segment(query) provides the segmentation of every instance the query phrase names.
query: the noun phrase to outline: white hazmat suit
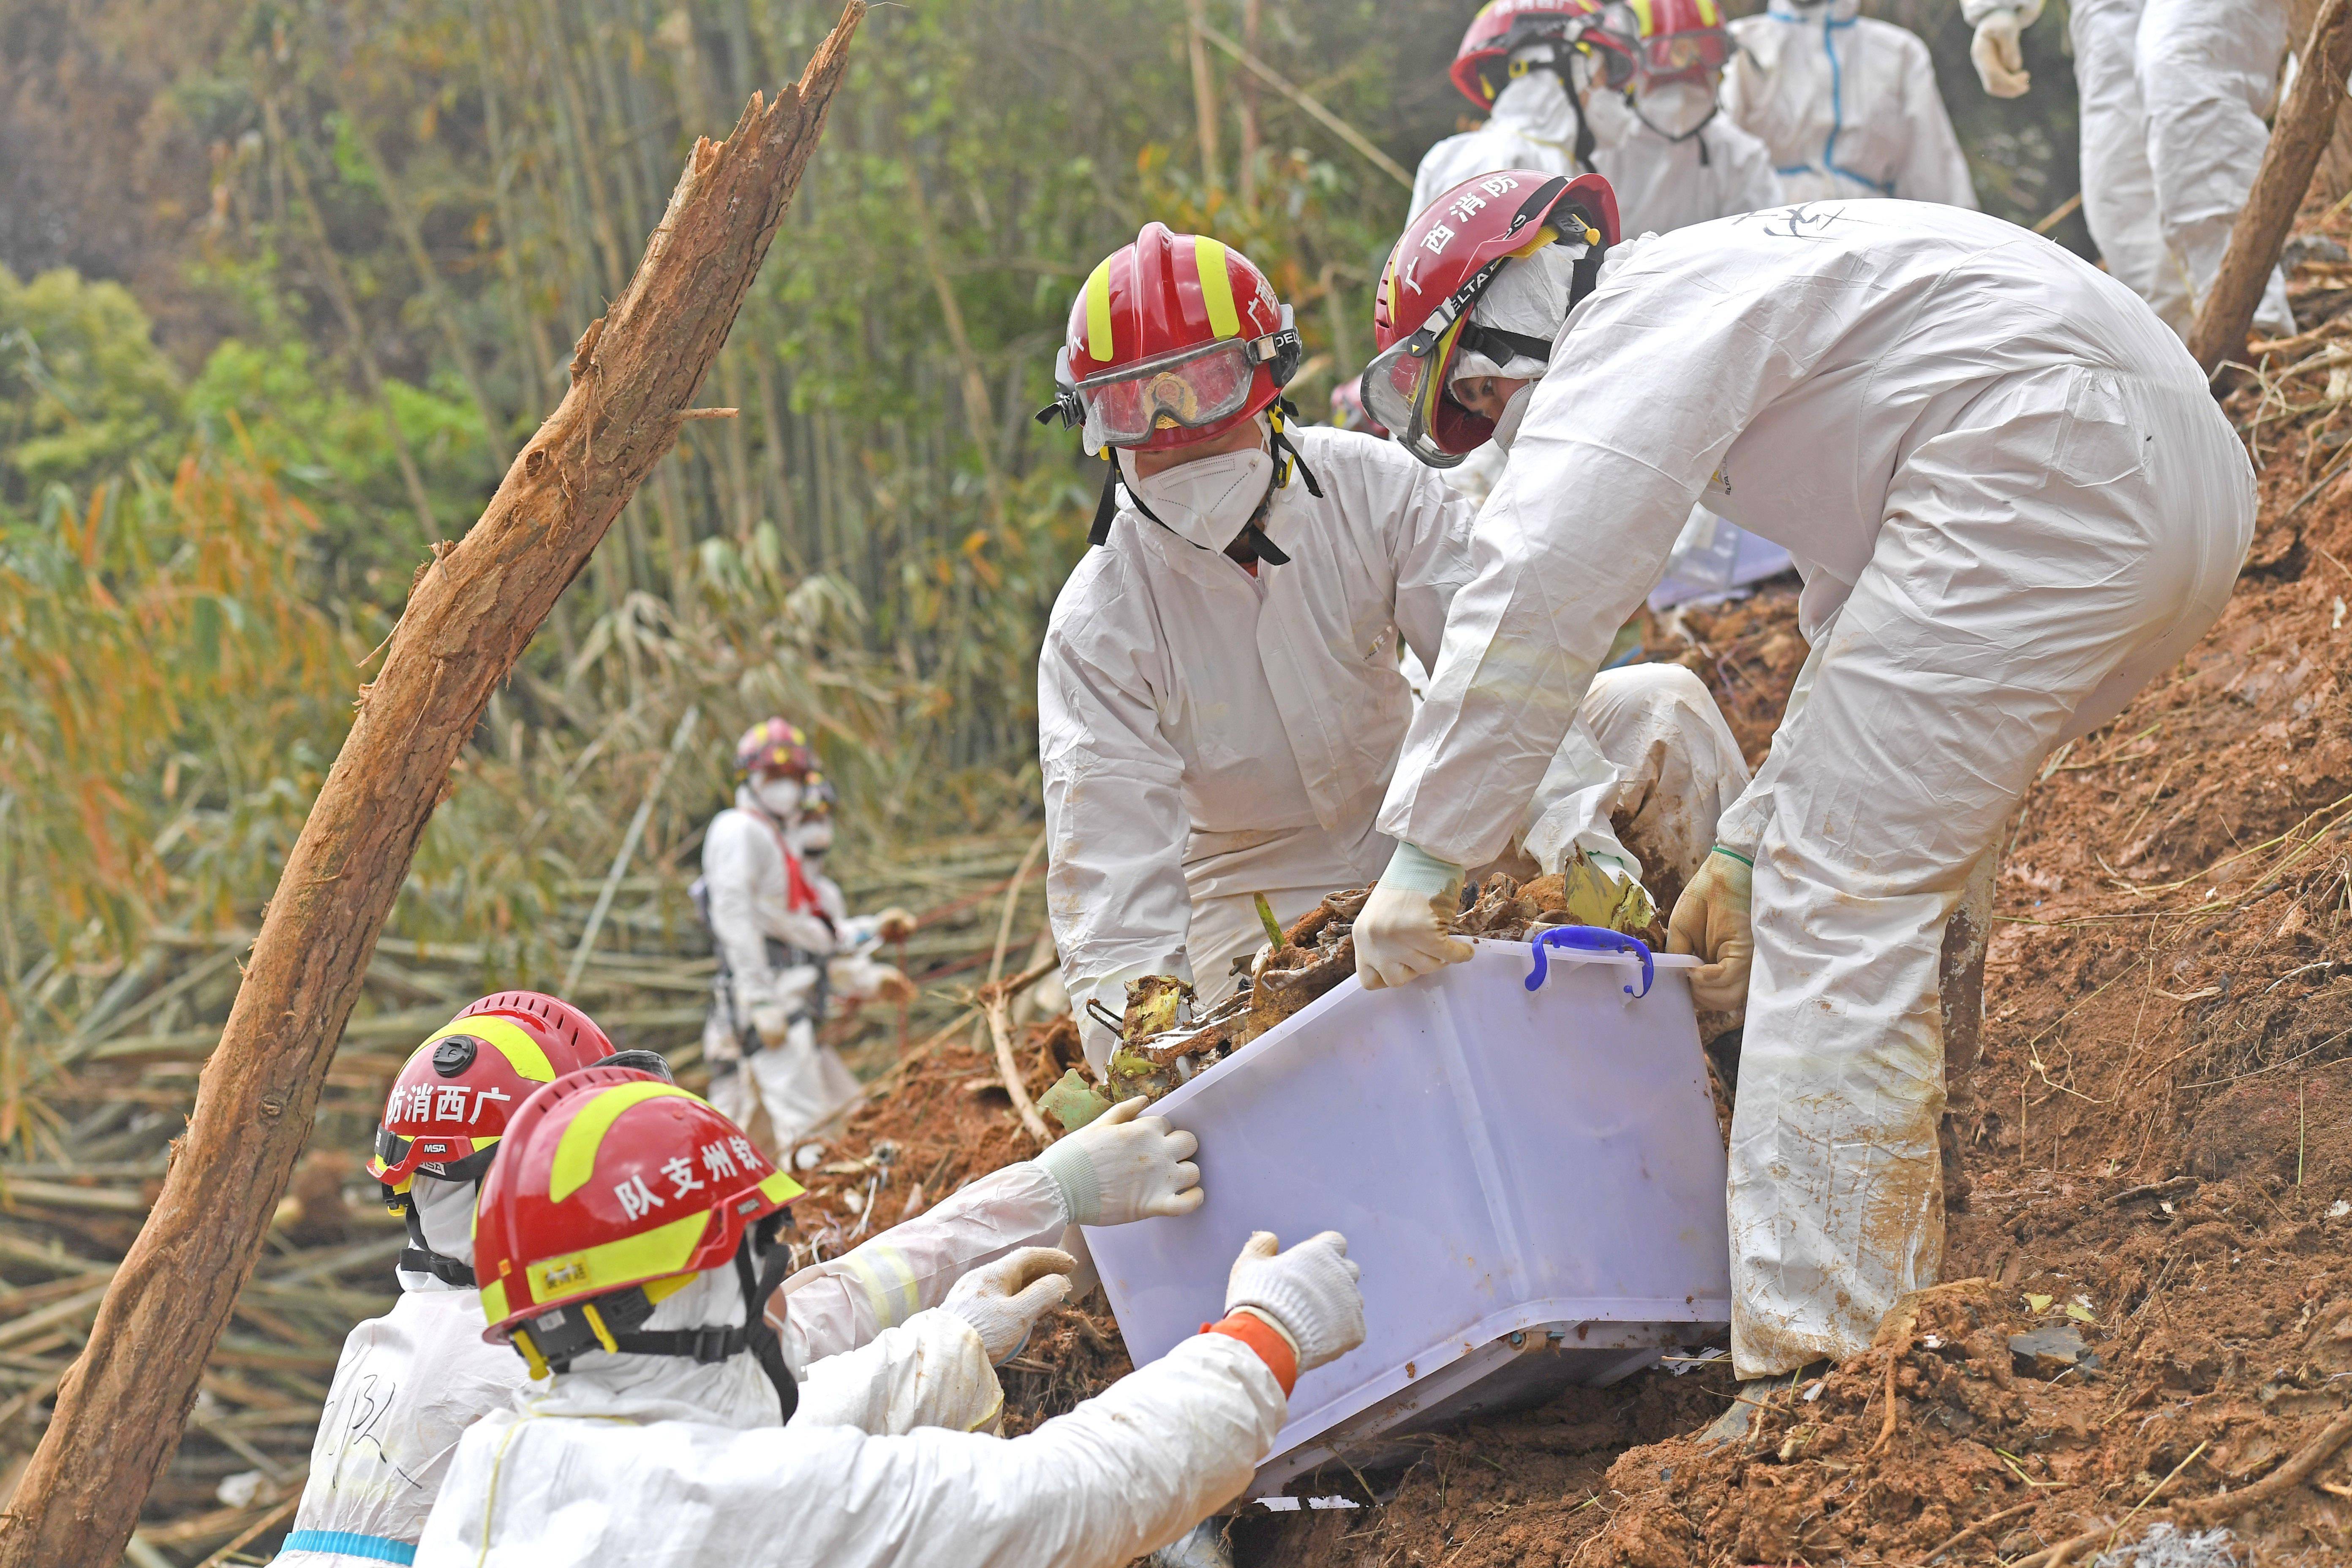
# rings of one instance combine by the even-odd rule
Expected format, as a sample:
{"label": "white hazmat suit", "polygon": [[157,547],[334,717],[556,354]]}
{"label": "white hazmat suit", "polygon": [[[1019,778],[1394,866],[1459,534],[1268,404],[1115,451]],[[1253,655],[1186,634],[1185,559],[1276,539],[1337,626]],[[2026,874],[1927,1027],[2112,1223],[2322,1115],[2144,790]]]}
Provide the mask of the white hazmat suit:
{"label": "white hazmat suit", "polygon": [[[2085,220],[2109,271],[2133,288],[2184,338],[2217,273],[2234,222],[2249,194],[2269,139],[2263,118],[2278,90],[2289,23],[2284,0],[2074,0],[2069,21],[2080,102],[2081,168]],[[2258,330],[2279,336],[2294,331],[2283,274],[2274,269],[2254,319]],[[1964,17],[1980,26],[1999,10],[2014,10],[2020,26],[2029,26],[2042,11],[2042,0],[2017,6],[1963,0]]]}
{"label": "white hazmat suit", "polygon": [[[1373,823],[1413,706],[1397,656],[1400,637],[1429,662],[1454,592],[1467,579],[1473,507],[1391,441],[1314,426],[1295,436],[1324,493],[1317,500],[1294,473],[1261,527],[1291,561],[1250,572],[1123,507],[1104,545],[1081,560],[1055,602],[1040,659],[1040,742],[1050,847],[1048,903],[1064,975],[1097,1069],[1108,1058],[1111,1035],[1084,1011],[1090,996],[1116,1017],[1130,978],[1169,973],[1196,982],[1204,1004],[1232,991],[1231,962],[1265,941],[1252,895],[1262,894],[1286,924],[1329,893],[1372,881],[1393,849]],[[1745,781],[1738,749],[1702,685],[1680,668],[1649,666],[1612,673],[1548,776],[1545,792],[1513,823],[1539,863],[1554,870],[1571,848],[1631,872],[1643,865],[1612,828],[1612,813],[1649,817],[1628,836],[1670,842],[1706,833]]]}
{"label": "white hazmat suit", "polygon": [[[1612,627],[1651,587],[1695,499],[1792,552],[1806,577],[1800,619],[1813,649],[1803,702],[1785,718],[1765,767],[1718,826],[1719,842],[1753,860],[1754,954],[1729,1165],[1736,1364],[1749,1378],[1861,1351],[1896,1297],[1935,1280],[1943,1241],[1937,1121],[1945,1098],[1937,970],[1948,918],[2042,759],[2056,744],[2110,720],[2145,682],[2179,660],[2224,605],[2251,533],[2254,490],[2246,455],[2179,341],[2122,284],[2024,229],[1953,207],[1868,201],[1814,205],[1727,220],[1627,247],[1570,319],[1475,537],[1475,578],[1456,595],[1432,682],[1381,816],[1381,828],[1443,862],[1475,866],[1496,852],[1570,722]],[[1560,497],[1609,496],[1606,517],[1563,509]]]}
{"label": "white hazmat suit", "polygon": [[[510,1347],[485,1342],[479,1293],[405,1270],[398,1276],[404,1294],[388,1315],[358,1324],[347,1340],[324,1410],[294,1529],[278,1560],[291,1568],[353,1568],[396,1560],[419,1539],[463,1432],[488,1413],[510,1407],[532,1390],[522,1358]],[[940,1303],[958,1279],[1024,1247],[1054,1245],[1071,1231],[1072,1214],[1061,1183],[1037,1161],[1006,1165],[838,1258],[798,1270],[782,1285],[787,1360],[810,1372],[802,1390],[803,1408],[872,1430],[907,1430],[940,1397],[931,1386],[953,1370],[962,1401],[984,1396],[952,1331],[935,1323],[913,1334],[889,1334]],[[417,1177],[421,1216],[433,1249],[470,1263],[473,1187]],[[755,1408],[772,1409],[772,1394],[753,1393]]]}
{"label": "white hazmat suit", "polygon": [[1857,15],[1858,0],[1771,0],[1766,12],[1730,22],[1736,50],[1725,74],[1721,98],[1726,113],[1768,146],[1787,200],[1797,202],[1879,196],[1974,207],[1978,205],[1965,159],[1937,86],[1930,52],[1919,37],[1899,26]]}
{"label": "white hazmat suit", "polygon": [[710,1103],[740,1125],[749,1126],[756,1110],[766,1110],[780,1163],[789,1163],[794,1144],[856,1105],[860,1087],[835,1050],[818,1040],[827,967],[840,945],[833,917],[818,885],[787,847],[783,826],[761,808],[748,785],[738,788],[735,805],[716,815],[705,834],[702,880],[708,920],[720,963],[702,1044],[711,1071]]}

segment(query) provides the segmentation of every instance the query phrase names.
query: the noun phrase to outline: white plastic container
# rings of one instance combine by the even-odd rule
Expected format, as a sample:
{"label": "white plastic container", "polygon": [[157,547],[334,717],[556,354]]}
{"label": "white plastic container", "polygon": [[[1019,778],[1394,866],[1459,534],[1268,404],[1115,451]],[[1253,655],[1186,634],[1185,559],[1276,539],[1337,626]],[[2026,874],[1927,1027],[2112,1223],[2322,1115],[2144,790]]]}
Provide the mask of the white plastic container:
{"label": "white plastic container", "polygon": [[1661,1346],[1698,1342],[1728,1319],[1726,1169],[1682,959],[1661,956],[1645,995],[1637,957],[1549,951],[1543,985],[1530,993],[1531,949],[1524,942],[1479,942],[1472,959],[1402,988],[1367,993],[1352,979],[1155,1104],[1152,1111],[1197,1134],[1206,1203],[1191,1215],[1087,1231],[1087,1244],[1134,1361],[1145,1364],[1222,1314],[1227,1270],[1252,1230],[1272,1229],[1286,1246],[1328,1228],[1343,1232],[1362,1271],[1368,1336],[1360,1348],[1299,1379],[1285,1426],[1252,1490],[1262,1494],[1341,1451],[1364,1464],[1386,1435],[1510,1403],[1527,1403],[1573,1383],[1607,1384],[1656,1360]]}

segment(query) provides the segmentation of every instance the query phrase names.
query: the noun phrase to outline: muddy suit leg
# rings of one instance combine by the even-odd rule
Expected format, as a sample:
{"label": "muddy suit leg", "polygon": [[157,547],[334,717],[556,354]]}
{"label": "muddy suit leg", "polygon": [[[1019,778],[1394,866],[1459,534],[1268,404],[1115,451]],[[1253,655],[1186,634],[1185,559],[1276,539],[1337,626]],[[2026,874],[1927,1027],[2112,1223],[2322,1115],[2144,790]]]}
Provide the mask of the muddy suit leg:
{"label": "muddy suit leg", "polygon": [[2253,495],[2242,447],[2203,391],[2088,368],[2068,368],[2001,383],[1975,400],[1956,427],[1920,442],[1896,471],[1873,557],[1826,637],[1811,699],[1786,726],[1758,786],[1771,813],[1757,846],[1754,892],[1756,951],[1729,1161],[1735,1366],[1748,1379],[1860,1352],[1895,1298],[1935,1280],[1941,1262],[1944,1211],[1939,1133],[1945,1101],[1940,979],[1948,923],[2037,767],[2053,745],[2112,719],[2152,675],[2176,662],[2221,611],[2251,532]]}

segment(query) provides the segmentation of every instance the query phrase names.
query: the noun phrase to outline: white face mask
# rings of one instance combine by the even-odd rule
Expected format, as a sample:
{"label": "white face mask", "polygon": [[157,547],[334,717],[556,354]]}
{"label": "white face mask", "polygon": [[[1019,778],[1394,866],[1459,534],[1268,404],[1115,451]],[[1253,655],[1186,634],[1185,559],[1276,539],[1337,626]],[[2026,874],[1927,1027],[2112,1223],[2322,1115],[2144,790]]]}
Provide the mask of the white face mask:
{"label": "white face mask", "polygon": [[1150,477],[1138,479],[1128,451],[1118,452],[1122,478],[1132,494],[1153,517],[1187,542],[1212,552],[1223,552],[1242,531],[1266,495],[1276,473],[1272,453],[1261,447],[1178,464]]}
{"label": "white face mask", "polygon": [[452,1183],[420,1173],[413,1181],[410,1194],[429,1249],[470,1266],[474,1259],[474,1221],[478,1185],[474,1182]]}
{"label": "white face mask", "polygon": [[1491,439],[1507,456],[1525,416],[1537,384],[1531,382],[1523,386],[1507,400],[1502,412],[1496,420]]}
{"label": "white face mask", "polygon": [[1679,141],[1697,132],[1717,113],[1717,97],[1699,82],[1685,79],[1664,83],[1637,94],[1634,112],[1650,130],[1671,141]]}
{"label": "white face mask", "polygon": [[799,781],[781,776],[769,776],[753,781],[752,794],[761,809],[780,822],[788,821],[797,810],[802,799],[802,785]]}
{"label": "white face mask", "polygon": [[1641,121],[1634,114],[1623,93],[1605,87],[1591,91],[1584,105],[1587,122],[1598,149],[1618,149],[1625,145],[1641,130]]}
{"label": "white face mask", "polygon": [[818,817],[803,823],[793,834],[793,847],[807,861],[813,863],[821,859],[833,845],[835,838],[835,826],[829,817]]}

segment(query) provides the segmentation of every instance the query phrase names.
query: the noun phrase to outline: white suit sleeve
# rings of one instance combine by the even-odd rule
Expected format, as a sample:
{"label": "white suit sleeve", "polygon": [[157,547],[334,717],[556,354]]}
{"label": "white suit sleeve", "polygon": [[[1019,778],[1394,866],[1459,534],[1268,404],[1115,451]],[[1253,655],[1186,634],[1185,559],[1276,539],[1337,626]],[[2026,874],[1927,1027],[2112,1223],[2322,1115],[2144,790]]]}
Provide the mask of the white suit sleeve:
{"label": "white suit sleeve", "polygon": [[707,832],[703,850],[703,868],[712,936],[733,978],[738,1020],[773,999],[778,981],[768,962],[764,926],[759,915],[759,873],[761,847],[753,836],[762,830],[740,810],[729,810],[715,816]]}
{"label": "white suit sleeve", "polygon": [[1894,195],[1902,199],[1940,203],[1973,210],[1979,208],[1967,163],[1937,85],[1932,58],[1923,40],[1906,31],[1901,36],[1903,117],[1908,132],[1905,155],[1893,173]]}
{"label": "white suit sleeve", "polygon": [[1471,577],[1469,542],[1477,511],[1476,503],[1451,489],[1435,470],[1417,462],[1390,443],[1381,458],[1386,461],[1391,451],[1403,467],[1402,491],[1381,509],[1395,573],[1395,618],[1402,637],[1426,669],[1434,664],[1452,598]]}
{"label": "white suit sleeve", "polygon": [[[1480,515],[1473,542],[1474,581],[1456,595],[1426,701],[1414,718],[1379,822],[1382,831],[1457,866],[1482,866],[1503,852],[1569,731],[1615,631],[1656,583],[1689,510],[1738,433],[1825,349],[1837,312],[1822,309],[1815,291],[1838,286],[1809,278],[1802,241],[1791,238],[1780,266],[1762,261],[1734,283],[1687,272],[1645,280],[1638,251],[1572,317],[1563,355],[1579,372],[1539,381],[1502,480]],[[1567,498],[1608,498],[1605,509],[1575,504]]]}
{"label": "white suit sleeve", "polygon": [[499,1412],[469,1430],[415,1557],[419,1568],[560,1568],[645,1560],[656,1542],[667,1568],[996,1568],[1035,1563],[1065,1568],[1115,1568],[1174,1539],[1244,1489],[1287,1411],[1280,1385],[1255,1352],[1225,1335],[1199,1335],[1072,1411],[1014,1440],[929,1428],[883,1437],[836,1426],[738,1430],[682,1421],[639,1424]]}
{"label": "white suit sleeve", "polygon": [[969,1433],[993,1426],[1002,1414],[1004,1397],[978,1331],[961,1318],[940,1310],[921,1311],[902,1325],[887,1329],[867,1343],[808,1364],[791,1426],[850,1426],[872,1436],[896,1436],[928,1426]]}
{"label": "white suit sleeve", "polygon": [[797,1363],[804,1367],[854,1348],[941,1301],[950,1287],[964,1274],[1023,1247],[1054,1245],[1069,1223],[1057,1183],[1035,1162],[1021,1162],[980,1178],[930,1209],[865,1242],[843,1256],[800,1270],[784,1282],[780,1293],[784,1308],[782,1331],[793,1342]]}
{"label": "white suit sleeve", "polygon": [[1039,745],[1049,846],[1048,908],[1066,990],[1079,1001],[1103,981],[1160,973],[1191,976],[1185,957],[1192,910],[1181,863],[1189,822],[1181,794],[1182,759],[1159,730],[1157,705],[1145,671],[1155,635],[1139,588],[1120,580],[1129,568],[1113,552],[1097,549],[1079,563],[1049,625],[1039,665]]}

